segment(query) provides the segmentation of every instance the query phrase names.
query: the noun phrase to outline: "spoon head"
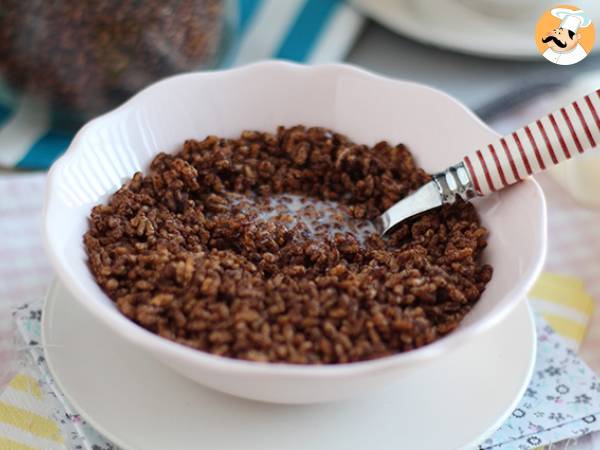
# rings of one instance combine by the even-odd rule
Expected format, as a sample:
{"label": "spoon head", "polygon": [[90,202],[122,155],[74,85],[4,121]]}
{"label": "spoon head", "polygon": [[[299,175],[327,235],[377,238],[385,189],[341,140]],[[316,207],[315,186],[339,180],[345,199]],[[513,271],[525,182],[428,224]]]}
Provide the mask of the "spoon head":
{"label": "spoon head", "polygon": [[439,189],[435,182],[432,180],[405,198],[395,204],[387,210],[373,222],[376,229],[382,236],[391,230],[396,226],[405,220],[416,215],[437,207],[441,206],[443,202]]}

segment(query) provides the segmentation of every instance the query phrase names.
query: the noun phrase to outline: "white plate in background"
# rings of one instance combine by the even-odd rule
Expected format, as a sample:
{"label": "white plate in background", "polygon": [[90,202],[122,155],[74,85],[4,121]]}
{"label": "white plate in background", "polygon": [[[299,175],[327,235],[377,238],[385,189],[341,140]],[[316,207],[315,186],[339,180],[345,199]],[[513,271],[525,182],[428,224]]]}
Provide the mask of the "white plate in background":
{"label": "white plate in background", "polygon": [[[528,12],[508,18],[487,13],[484,7],[473,7],[474,0],[465,1],[457,0],[350,0],[362,11],[376,21],[397,32],[424,43],[461,52],[497,58],[516,59],[537,59],[541,62],[546,61],[540,56],[534,41],[535,27],[541,13],[540,11]],[[548,5],[541,5],[543,11]]]}
{"label": "white plate in background", "polygon": [[415,449],[423,450],[458,449],[470,450],[495,431],[513,410],[528,384],[533,370],[536,344],[533,317],[527,304],[524,300],[499,324],[453,352],[397,383],[387,386],[374,395],[341,402],[317,405],[275,405],[244,400],[216,392],[184,378],[125,341],[80,305],[58,282],[49,291],[42,318],[42,340],[48,365],[60,388],[78,412],[99,431],[125,450],[194,450],[199,448],[214,450],[288,450],[301,448],[314,450]]}

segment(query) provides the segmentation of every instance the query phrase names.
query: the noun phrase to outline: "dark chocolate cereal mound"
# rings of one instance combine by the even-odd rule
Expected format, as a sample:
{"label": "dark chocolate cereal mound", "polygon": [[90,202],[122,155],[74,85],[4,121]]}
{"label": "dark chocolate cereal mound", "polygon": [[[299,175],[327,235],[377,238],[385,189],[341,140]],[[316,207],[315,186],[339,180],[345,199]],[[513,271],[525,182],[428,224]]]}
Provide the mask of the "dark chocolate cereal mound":
{"label": "dark chocolate cereal mound", "polygon": [[355,144],[346,137],[324,128],[280,127],[275,134],[247,130],[237,140],[210,136],[202,141],[188,140],[177,155],[160,154],[153,160],[148,175],[137,174],[111,197],[107,205],[96,206],[91,213],[89,231],[83,236],[94,278],[123,314],[141,326],[168,339],[209,353],[247,360],[306,364],[343,363],[372,359],[421,347],[451,332],[475,304],[492,275],[492,268],[479,261],[488,236],[472,204],[461,202],[440,208],[406,222],[384,239],[375,234],[369,221],[428,180],[430,176],[417,167],[409,151],[402,145],[393,146],[383,141],[372,147]]}

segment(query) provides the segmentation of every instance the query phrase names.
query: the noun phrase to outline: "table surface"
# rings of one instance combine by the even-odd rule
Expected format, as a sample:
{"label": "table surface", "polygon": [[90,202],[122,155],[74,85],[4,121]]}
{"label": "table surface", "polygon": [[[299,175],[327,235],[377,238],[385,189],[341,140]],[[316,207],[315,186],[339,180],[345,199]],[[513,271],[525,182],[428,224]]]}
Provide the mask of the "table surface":
{"label": "table surface", "polygon": [[[535,81],[564,80],[587,71],[600,70],[600,57],[590,57],[578,65],[570,67],[549,65],[545,60],[519,62],[499,60],[469,56],[425,46],[398,35],[370,21],[346,60],[349,62],[392,77],[418,81],[438,88],[454,96],[471,108],[476,109],[512,90],[522,84],[522,80]],[[600,308],[597,308],[587,337],[581,351],[584,358],[596,372],[600,374],[600,353],[596,350],[600,345]],[[50,277],[50,270],[46,267],[47,277],[38,281],[38,285],[30,286],[31,292],[23,292],[24,295],[41,295]],[[552,181],[548,178],[541,178],[542,186],[552,189]],[[553,236],[559,231],[551,226],[549,232],[552,253]],[[556,260],[548,269],[559,271],[563,266]],[[556,199],[556,210],[564,206],[568,199]],[[600,280],[600,266],[596,279]],[[593,277],[595,273],[590,272],[587,277]],[[600,221],[600,211],[596,216]],[[600,301],[600,295],[596,295],[596,299]],[[549,209],[554,205],[549,202]],[[554,254],[560,249],[556,248]]]}

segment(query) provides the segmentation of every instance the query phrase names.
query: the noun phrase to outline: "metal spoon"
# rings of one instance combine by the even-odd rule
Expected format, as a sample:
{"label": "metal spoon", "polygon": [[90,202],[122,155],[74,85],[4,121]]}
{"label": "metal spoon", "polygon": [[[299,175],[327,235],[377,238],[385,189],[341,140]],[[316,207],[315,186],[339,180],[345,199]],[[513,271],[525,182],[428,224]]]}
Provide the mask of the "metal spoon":
{"label": "metal spoon", "polygon": [[373,222],[379,233],[383,235],[408,218],[442,205],[455,203],[457,195],[466,200],[476,196],[487,195],[522,180],[526,177],[578,155],[600,144],[600,89],[544,117],[465,156],[462,161],[437,174],[433,175],[432,180],[390,208]]}

